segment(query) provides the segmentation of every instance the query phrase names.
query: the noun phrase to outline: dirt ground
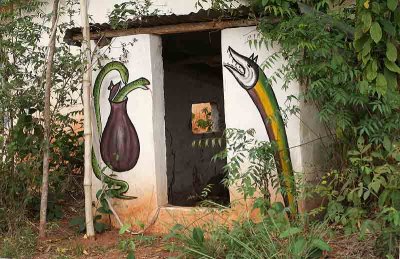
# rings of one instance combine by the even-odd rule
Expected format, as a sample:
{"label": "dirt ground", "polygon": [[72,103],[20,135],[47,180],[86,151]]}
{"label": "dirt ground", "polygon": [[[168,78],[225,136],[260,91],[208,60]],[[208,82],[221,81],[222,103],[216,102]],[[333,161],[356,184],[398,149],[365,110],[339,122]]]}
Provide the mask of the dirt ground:
{"label": "dirt ground", "polygon": [[[135,258],[140,259],[150,259],[174,258],[178,256],[175,248],[180,244],[173,240],[164,240],[162,236],[148,235],[132,235],[127,233],[123,235],[118,234],[118,229],[112,229],[100,234],[96,235],[95,239],[89,239],[85,237],[84,233],[78,233],[76,227],[70,227],[70,220],[78,215],[83,215],[83,207],[77,210],[71,206],[64,206],[64,215],[63,219],[51,222],[47,224],[47,238],[38,243],[34,254],[27,258],[45,259],[49,258],[53,259],[82,258],[87,258],[98,259],[105,258],[109,259],[118,258],[127,258],[127,251],[120,246],[125,240],[133,240],[135,244]],[[328,242],[332,249],[330,253],[326,254],[324,258],[339,258],[355,258],[372,259],[379,258],[374,255],[373,249],[376,237],[373,235],[368,235],[364,240],[360,240],[357,234],[347,236],[338,231],[330,239],[328,236]],[[31,225],[37,229],[37,224],[32,222]]]}
{"label": "dirt ground", "polygon": [[127,233],[120,235],[117,229],[112,229],[97,235],[94,239],[87,239],[84,233],[78,233],[77,228],[69,226],[71,218],[76,217],[78,213],[69,211],[62,220],[48,223],[47,230],[47,238],[38,242],[36,252],[31,258],[40,259],[55,258],[59,259],[76,258],[83,258],[98,259],[105,258],[109,259],[116,258],[127,258],[128,252],[121,247],[121,244],[124,240],[133,239],[135,244],[135,259],[155,259],[170,258],[178,255],[171,251],[175,245],[173,241],[164,241],[162,236],[146,235],[132,235]]}
{"label": "dirt ground", "polygon": [[[84,234],[79,234],[69,226],[68,220],[63,220],[55,224],[50,224],[48,238],[40,242],[37,248],[37,252],[32,258],[40,259],[55,258],[59,259],[74,258],[83,258],[100,259],[105,258],[109,259],[116,258],[127,258],[127,253],[120,248],[121,241],[131,238],[135,239],[136,248],[135,255],[136,259],[152,259],[173,258],[179,255],[172,250],[174,246],[179,245],[173,241],[166,241],[160,236],[149,235],[137,236],[133,236],[129,234],[119,235],[118,230],[114,229],[105,232],[101,234],[97,234],[95,239],[87,239]],[[373,248],[375,240],[374,236],[369,236],[361,241],[355,233],[354,235],[346,236],[337,235],[334,239],[329,241],[332,251],[324,257],[330,259],[355,258],[374,259],[379,257],[374,256],[372,247]]]}
{"label": "dirt ground", "polygon": [[138,237],[133,236],[129,234],[120,235],[116,229],[105,232],[101,234],[97,234],[95,239],[87,239],[84,234],[77,234],[76,231],[69,228],[67,222],[67,226],[62,227],[62,224],[52,230],[47,239],[40,242],[37,247],[37,253],[32,257],[37,259],[58,258],[89,258],[93,259],[110,258],[126,258],[127,254],[120,246],[122,241],[132,238],[135,239],[136,248],[135,251],[135,257],[139,259],[148,259],[153,258],[155,259],[170,258],[177,255],[169,251],[167,246],[173,246],[173,243],[163,241],[161,236],[149,236],[145,235]]}

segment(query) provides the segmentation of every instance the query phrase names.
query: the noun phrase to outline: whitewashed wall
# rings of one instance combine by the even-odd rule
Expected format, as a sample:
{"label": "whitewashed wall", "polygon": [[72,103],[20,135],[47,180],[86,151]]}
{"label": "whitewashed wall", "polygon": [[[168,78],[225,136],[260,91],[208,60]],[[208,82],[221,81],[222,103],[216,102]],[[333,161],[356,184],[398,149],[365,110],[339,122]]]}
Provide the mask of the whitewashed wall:
{"label": "whitewashed wall", "polygon": [[[125,220],[129,220],[129,217],[134,217],[133,222],[137,219],[146,222],[147,214],[158,207],[167,203],[166,158],[165,152],[164,113],[163,74],[161,47],[161,40],[159,36],[145,35],[137,35],[114,38],[109,52],[105,47],[98,52],[105,52],[110,58],[117,60],[123,55],[122,44],[126,46],[127,53],[125,66],[129,69],[129,82],[141,77],[147,78],[150,82],[149,90],[138,89],[128,94],[127,112],[136,129],[140,143],[140,154],[139,159],[135,167],[127,172],[117,173],[115,178],[129,182],[129,190],[126,195],[139,197],[137,199],[128,201],[124,200],[114,200],[116,207]],[[110,113],[109,94],[108,87],[111,81],[117,84],[121,79],[118,72],[114,71],[108,74],[101,85],[100,103],[103,131]],[[99,138],[96,133],[93,141],[98,160],[101,164],[102,169],[105,165],[99,153]],[[95,200],[95,193],[101,188],[101,183],[93,174],[92,178],[94,183],[93,194]],[[103,65],[112,60],[100,60]],[[93,73],[93,82],[96,77],[99,71]],[[112,172],[108,169],[104,172],[108,175]],[[96,125],[93,125],[93,130],[96,130]],[[133,212],[136,207],[136,213]]]}
{"label": "whitewashed wall", "polygon": [[[268,140],[268,138],[265,127],[257,109],[247,92],[240,86],[236,80],[228,70],[223,68],[224,87],[225,113],[226,128],[250,129],[254,128],[256,131],[256,137],[260,140]],[[260,49],[250,48],[248,43],[248,39],[253,37],[258,34],[256,27],[243,27],[237,28],[226,29],[222,31],[221,41],[222,53],[222,61],[228,63],[232,62],[227,51],[229,46],[242,55],[249,56],[253,54],[258,55],[258,64],[262,64],[265,59],[277,51],[277,48],[266,50],[264,46]],[[287,106],[286,102],[287,96],[292,95],[299,96],[299,83],[292,83],[287,91],[282,89],[283,81],[277,77],[277,82],[272,85],[275,94],[280,107],[283,108]],[[300,145],[300,120],[294,116],[290,116],[286,125],[286,129],[289,145],[291,147]],[[301,171],[301,157],[300,148],[291,148],[292,163],[295,171]],[[279,59],[273,69],[263,70],[268,78],[283,64],[284,60]]]}

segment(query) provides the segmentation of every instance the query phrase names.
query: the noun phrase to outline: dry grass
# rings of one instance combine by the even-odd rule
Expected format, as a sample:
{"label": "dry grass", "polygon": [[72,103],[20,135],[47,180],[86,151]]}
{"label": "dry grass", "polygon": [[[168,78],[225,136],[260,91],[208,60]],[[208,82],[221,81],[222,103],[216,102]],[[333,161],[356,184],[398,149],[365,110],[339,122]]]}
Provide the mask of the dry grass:
{"label": "dry grass", "polygon": [[368,235],[362,240],[360,240],[358,234],[347,235],[336,233],[336,235],[330,240],[329,245],[331,246],[332,250],[328,258],[353,259],[371,259],[380,258],[374,255],[374,248],[376,239],[376,235]]}

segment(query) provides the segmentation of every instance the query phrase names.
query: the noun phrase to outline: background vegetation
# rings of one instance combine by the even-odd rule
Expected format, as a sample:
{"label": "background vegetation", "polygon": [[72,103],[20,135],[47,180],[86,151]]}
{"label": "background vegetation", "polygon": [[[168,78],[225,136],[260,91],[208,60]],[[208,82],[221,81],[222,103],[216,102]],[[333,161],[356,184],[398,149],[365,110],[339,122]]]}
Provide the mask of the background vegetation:
{"label": "background vegetation", "polygon": [[[42,172],[43,119],[42,115],[44,103],[44,85],[45,61],[47,54],[47,47],[43,46],[41,40],[45,33],[49,33],[48,22],[51,16],[45,12],[46,6],[40,1],[17,1],[10,0],[1,2],[2,10],[0,14],[0,161],[0,234],[18,235],[18,230],[27,225],[29,220],[37,218],[40,204],[40,191]],[[63,213],[60,204],[72,196],[76,198],[82,193],[80,180],[83,160],[83,153],[79,119],[80,111],[73,111],[69,109],[80,102],[81,61],[79,50],[72,51],[62,40],[62,36],[58,36],[52,80],[52,104],[51,119],[52,123],[51,134],[50,180],[49,191],[48,220],[52,220],[61,217]],[[58,30],[62,33],[67,27],[73,26],[72,17],[75,12],[73,8],[77,1],[68,0],[60,11]],[[29,231],[34,235],[35,231]]]}

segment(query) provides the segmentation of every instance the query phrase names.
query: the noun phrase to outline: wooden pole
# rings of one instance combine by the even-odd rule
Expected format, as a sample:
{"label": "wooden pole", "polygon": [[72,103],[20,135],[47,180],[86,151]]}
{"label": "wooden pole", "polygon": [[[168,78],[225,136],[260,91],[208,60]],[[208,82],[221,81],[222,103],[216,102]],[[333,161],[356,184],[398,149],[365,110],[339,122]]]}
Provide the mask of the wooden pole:
{"label": "wooden pole", "polygon": [[41,194],[40,214],[39,233],[39,238],[45,238],[46,234],[45,232],[46,228],[47,205],[48,201],[48,190],[49,168],[50,139],[50,128],[51,124],[50,115],[50,100],[52,79],[53,61],[55,51],[56,37],[58,14],[58,10],[59,0],[54,0],[53,4],[52,17],[52,27],[50,37],[48,53],[46,65],[45,92],[44,122],[44,135],[43,158],[43,172]]}
{"label": "wooden pole", "polygon": [[92,174],[91,157],[92,141],[91,118],[90,102],[91,98],[91,78],[92,72],[91,59],[90,36],[88,13],[87,7],[88,5],[86,0],[80,0],[82,28],[82,37],[83,35],[82,48],[85,59],[85,64],[83,76],[83,95],[84,117],[84,183],[85,205],[86,233],[88,237],[93,237],[95,234],[93,222],[92,203]]}

